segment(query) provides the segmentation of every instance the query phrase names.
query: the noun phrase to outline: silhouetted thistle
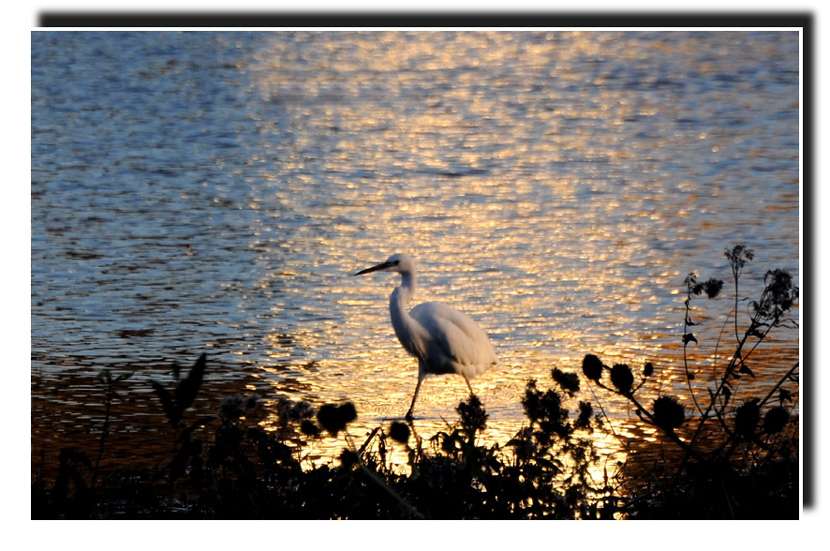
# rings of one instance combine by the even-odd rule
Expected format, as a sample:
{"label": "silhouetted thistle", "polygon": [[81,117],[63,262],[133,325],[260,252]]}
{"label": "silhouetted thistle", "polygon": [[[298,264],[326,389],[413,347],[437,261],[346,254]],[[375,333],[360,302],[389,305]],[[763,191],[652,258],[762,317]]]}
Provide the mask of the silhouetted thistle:
{"label": "silhouetted thistle", "polygon": [[704,291],[709,299],[715,298],[720,292],[723,286],[724,281],[712,278],[704,282],[697,282],[693,274],[690,274],[686,281],[690,286],[690,292],[695,295],[699,295]]}
{"label": "silhouetted thistle", "polygon": [[220,416],[224,419],[230,421],[236,420],[244,414],[243,400],[241,396],[237,394],[223,399],[220,405]]}
{"label": "silhouetted thistle", "polygon": [[789,419],[789,413],[786,408],[780,406],[776,406],[767,411],[766,415],[764,417],[764,432],[771,434],[776,434],[781,432],[786,425]]}
{"label": "silhouetted thistle", "polygon": [[551,372],[553,380],[559,384],[562,389],[570,396],[579,391],[579,379],[575,373],[566,373],[555,367]]}
{"label": "silhouetted thistle", "polygon": [[392,439],[400,443],[405,444],[407,443],[410,436],[410,430],[409,426],[404,423],[398,421],[394,421],[391,426],[389,433]]}
{"label": "silhouetted thistle", "polygon": [[314,422],[309,419],[306,419],[301,422],[300,430],[303,435],[310,437],[317,437],[319,434],[319,428]]}
{"label": "silhouetted thistle", "polygon": [[338,407],[338,411],[342,417],[344,423],[349,423],[357,419],[357,412],[355,407],[352,402],[348,402]]}
{"label": "silhouetted thistle", "polygon": [[456,409],[461,418],[461,423],[464,428],[473,432],[483,430],[486,426],[486,422],[489,416],[484,409],[478,397],[472,394],[469,399],[460,403]]}
{"label": "silhouetted thistle", "polygon": [[598,381],[602,374],[603,365],[597,356],[592,354],[587,354],[584,358],[582,364],[582,369],[583,373],[588,379]]}
{"label": "silhouetted thistle", "polygon": [[614,386],[623,394],[628,394],[631,392],[634,380],[633,375],[629,367],[625,364],[615,364],[611,370],[611,380]]}
{"label": "silhouetted thistle", "polygon": [[347,424],[357,418],[356,410],[351,401],[339,406],[335,406],[331,404],[327,404],[321,407],[317,415],[317,420],[324,429],[334,436],[340,431],[345,429]]}
{"label": "silhouetted thistle", "polygon": [[651,376],[653,374],[654,368],[651,362],[646,362],[644,366],[643,373],[644,376],[647,377]]}
{"label": "silhouetted thistle", "polygon": [[341,426],[337,419],[337,406],[330,404],[325,404],[319,408],[317,415],[317,420],[323,428],[333,434],[335,434],[345,426]]}
{"label": "silhouetted thistle", "polygon": [[680,427],[685,420],[685,411],[682,405],[678,403],[675,398],[668,396],[663,396],[653,401],[653,411],[655,422],[658,426],[666,430],[672,430]]}
{"label": "silhouetted thistle", "polygon": [[308,419],[314,415],[314,410],[310,403],[306,401],[300,401],[298,402],[293,402],[286,412],[287,418],[294,421],[304,419]]}
{"label": "silhouetted thistle", "polygon": [[735,416],[735,431],[741,435],[748,436],[753,434],[760,420],[760,411],[759,404],[760,400],[756,398],[743,404],[738,409]]}
{"label": "silhouetted thistle", "polygon": [[260,397],[256,394],[252,394],[246,397],[237,394],[223,399],[220,405],[219,416],[227,421],[236,421],[250,410],[257,406]]}

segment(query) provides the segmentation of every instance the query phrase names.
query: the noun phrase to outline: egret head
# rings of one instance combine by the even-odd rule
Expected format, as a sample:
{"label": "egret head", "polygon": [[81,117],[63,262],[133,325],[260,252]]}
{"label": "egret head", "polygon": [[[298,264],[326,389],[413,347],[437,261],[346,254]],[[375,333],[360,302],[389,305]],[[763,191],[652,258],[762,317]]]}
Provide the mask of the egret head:
{"label": "egret head", "polygon": [[377,265],[358,272],[353,275],[360,275],[377,271],[387,271],[401,273],[414,273],[414,262],[411,257],[405,254],[395,254],[391,256],[384,262]]}

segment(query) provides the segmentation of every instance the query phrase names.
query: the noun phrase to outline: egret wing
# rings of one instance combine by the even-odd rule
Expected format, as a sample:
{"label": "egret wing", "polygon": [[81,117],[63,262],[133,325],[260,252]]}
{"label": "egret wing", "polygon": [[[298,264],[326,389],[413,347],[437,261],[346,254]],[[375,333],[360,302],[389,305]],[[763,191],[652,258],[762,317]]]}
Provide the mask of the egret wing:
{"label": "egret wing", "polygon": [[497,363],[497,359],[487,336],[473,320],[460,312],[440,303],[428,302],[414,307],[410,314],[429,334],[431,344],[427,361],[436,372],[458,372],[470,377],[483,373],[486,369]]}

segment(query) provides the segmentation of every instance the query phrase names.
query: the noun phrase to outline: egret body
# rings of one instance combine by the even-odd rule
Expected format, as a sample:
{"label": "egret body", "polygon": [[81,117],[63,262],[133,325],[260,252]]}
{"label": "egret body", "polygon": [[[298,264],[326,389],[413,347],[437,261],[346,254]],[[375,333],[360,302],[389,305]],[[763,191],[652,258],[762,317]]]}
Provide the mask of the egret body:
{"label": "egret body", "polygon": [[428,302],[417,305],[410,311],[406,310],[414,294],[416,283],[416,274],[413,260],[405,254],[394,254],[382,263],[356,273],[360,275],[377,271],[398,272],[402,277],[401,285],[395,288],[390,297],[390,312],[393,328],[403,348],[418,359],[419,365],[418,381],[411,405],[406,415],[407,420],[411,420],[414,407],[422,382],[427,374],[440,374],[455,373],[463,376],[471,393],[473,393],[469,380],[497,364],[497,359],[487,336],[475,322],[467,316],[441,303]]}

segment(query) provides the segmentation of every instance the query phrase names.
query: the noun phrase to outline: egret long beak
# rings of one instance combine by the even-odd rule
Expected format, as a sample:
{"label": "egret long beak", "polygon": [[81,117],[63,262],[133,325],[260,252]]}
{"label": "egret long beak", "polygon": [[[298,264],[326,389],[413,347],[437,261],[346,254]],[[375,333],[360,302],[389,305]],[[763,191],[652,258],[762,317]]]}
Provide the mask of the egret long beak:
{"label": "egret long beak", "polygon": [[355,276],[369,273],[377,271],[386,269],[394,265],[393,263],[389,262],[384,262],[377,265],[363,270],[358,272],[354,274]]}

